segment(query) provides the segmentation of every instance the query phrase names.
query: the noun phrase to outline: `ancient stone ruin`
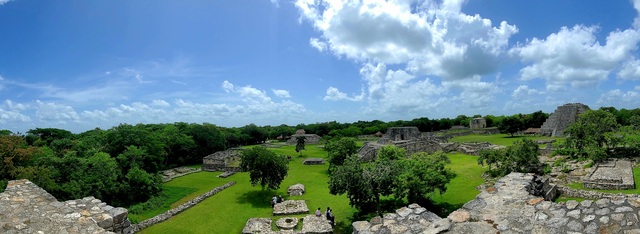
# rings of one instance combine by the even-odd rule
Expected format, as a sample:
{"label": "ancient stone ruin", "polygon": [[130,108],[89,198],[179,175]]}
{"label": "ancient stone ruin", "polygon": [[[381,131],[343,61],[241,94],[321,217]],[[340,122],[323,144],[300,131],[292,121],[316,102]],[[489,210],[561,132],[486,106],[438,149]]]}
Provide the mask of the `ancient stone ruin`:
{"label": "ancient stone ruin", "polygon": [[485,128],[487,127],[486,120],[483,118],[474,118],[470,120],[470,128],[473,129],[480,129]]}
{"label": "ancient stone ruin", "polygon": [[549,117],[543,124],[540,130],[540,134],[544,136],[564,136],[564,130],[572,123],[576,122],[579,115],[591,109],[588,106],[580,103],[570,103],[558,107]]}
{"label": "ancient stone ruin", "polygon": [[377,142],[365,142],[358,152],[359,158],[363,161],[371,161],[376,158],[378,149],[385,145],[394,145],[405,150],[408,155],[418,152],[425,152],[432,153],[443,149],[438,142],[434,140],[427,134],[420,132],[417,127],[394,127],[388,129],[386,134]]}
{"label": "ancient stone ruin", "polygon": [[596,164],[586,176],[583,180],[583,184],[585,188],[616,190],[634,189],[635,187],[631,161],[620,159],[614,159]]}
{"label": "ancient stone ruin", "polygon": [[[242,231],[243,234],[268,233],[277,234],[293,233],[304,234],[326,234],[333,233],[333,228],[328,220],[324,216],[318,217],[314,215],[307,215],[299,220],[294,217],[287,217],[281,218],[276,221],[276,226],[280,230],[276,231],[272,230],[272,218],[250,218],[245,225]],[[302,227],[301,231],[292,231],[296,229],[300,222],[302,223]]]}
{"label": "ancient stone ruin", "polygon": [[315,134],[306,134],[306,132],[302,129],[298,129],[294,135],[291,135],[289,140],[287,140],[287,144],[292,145],[298,144],[297,143],[297,138],[300,137],[305,137],[305,144],[319,144],[321,137]]}
{"label": "ancient stone ruin", "polygon": [[201,169],[192,168],[188,167],[177,167],[179,168],[175,168],[166,170],[159,172],[162,177],[163,182],[167,182],[172,180],[175,178],[179,177],[193,173],[201,171]]}
{"label": "ancient stone ruin", "polygon": [[309,159],[305,159],[303,162],[304,165],[321,165],[325,163],[323,159],[321,158],[307,158]]}
{"label": "ancient stone ruin", "polygon": [[276,203],[274,206],[273,211],[273,215],[281,215],[302,214],[308,214],[309,210],[304,200],[285,200],[284,202]]}
{"label": "ancient stone ruin", "polygon": [[27,180],[13,180],[8,183],[5,192],[0,193],[0,233],[131,233],[131,224],[128,218],[128,211],[124,208],[115,208],[93,197],[61,202],[40,187]]}
{"label": "ancient stone ruin", "polygon": [[494,186],[483,191],[473,199],[444,219],[417,205],[411,205],[399,209],[394,213],[386,214],[381,218],[375,218],[370,221],[360,221],[352,223],[355,234],[374,233],[640,233],[640,228],[638,216],[640,209],[640,198],[602,198],[595,201],[589,200],[578,202],[573,200],[562,203],[555,203],[533,194],[539,185],[535,181],[541,181],[531,174],[512,173],[497,181]]}
{"label": "ancient stone ruin", "polygon": [[231,164],[240,160],[241,156],[241,149],[231,149],[224,151],[219,151],[209,155],[203,158],[203,164],[202,169],[205,171],[234,171],[238,170],[238,167],[232,167]]}
{"label": "ancient stone ruin", "polygon": [[290,197],[291,196],[302,196],[302,194],[304,194],[306,190],[305,191],[305,187],[303,184],[297,183],[299,184],[290,185],[292,186],[288,187],[287,191]]}

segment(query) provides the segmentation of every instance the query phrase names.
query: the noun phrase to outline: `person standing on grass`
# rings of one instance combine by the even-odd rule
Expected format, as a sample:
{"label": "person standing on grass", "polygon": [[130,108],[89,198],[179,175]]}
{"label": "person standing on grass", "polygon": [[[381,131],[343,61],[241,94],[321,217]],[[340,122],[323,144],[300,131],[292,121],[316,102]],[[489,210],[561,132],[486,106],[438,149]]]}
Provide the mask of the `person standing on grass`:
{"label": "person standing on grass", "polygon": [[272,199],[272,207],[274,207],[277,202],[277,197],[275,194]]}

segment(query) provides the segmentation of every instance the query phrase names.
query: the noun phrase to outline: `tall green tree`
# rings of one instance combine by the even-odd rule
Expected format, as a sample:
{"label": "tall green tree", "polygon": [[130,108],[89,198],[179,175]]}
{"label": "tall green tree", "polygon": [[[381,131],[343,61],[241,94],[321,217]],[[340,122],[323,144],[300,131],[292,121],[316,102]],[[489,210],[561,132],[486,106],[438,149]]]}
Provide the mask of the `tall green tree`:
{"label": "tall green tree", "polygon": [[427,201],[435,193],[444,193],[447,189],[447,184],[457,175],[445,166],[451,162],[446,154],[440,151],[433,154],[429,154],[424,152],[415,153],[407,159],[401,161],[402,172],[399,176],[399,186],[396,190],[395,197],[406,197],[409,203],[421,203]]}
{"label": "tall green tree", "polygon": [[513,137],[515,133],[519,131],[524,129],[524,122],[516,115],[512,116],[510,116],[503,119],[502,120],[498,126],[498,129],[509,134]]}
{"label": "tall green tree", "polygon": [[241,159],[241,167],[243,171],[248,171],[250,176],[250,181],[253,186],[260,184],[263,189],[267,188],[273,190],[278,189],[281,183],[288,174],[288,160],[283,156],[279,156],[274,152],[269,150],[265,147],[257,146],[247,150],[243,151]]}
{"label": "tall green tree", "polygon": [[296,137],[296,146],[295,150],[300,153],[301,156],[302,154],[302,152],[301,151],[305,149],[306,137],[304,136],[300,136]]}

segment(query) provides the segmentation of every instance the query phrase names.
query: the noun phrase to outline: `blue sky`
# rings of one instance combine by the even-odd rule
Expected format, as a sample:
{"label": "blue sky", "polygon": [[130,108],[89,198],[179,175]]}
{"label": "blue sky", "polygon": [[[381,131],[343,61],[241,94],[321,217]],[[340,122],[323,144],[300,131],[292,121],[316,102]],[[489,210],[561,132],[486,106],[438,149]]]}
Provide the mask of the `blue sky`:
{"label": "blue sky", "polygon": [[640,64],[638,47],[640,40],[639,1],[510,1],[488,0],[460,1],[393,1],[249,0],[227,1],[68,1],[0,0],[0,128],[20,132],[39,127],[55,127],[80,132],[98,127],[107,128],[123,123],[207,122],[225,126],[298,124],[330,121],[349,122],[361,120],[407,120],[420,117],[437,118],[479,114],[508,115],[538,111],[552,112],[557,106],[570,102],[581,102],[593,107],[638,108],[640,103]]}

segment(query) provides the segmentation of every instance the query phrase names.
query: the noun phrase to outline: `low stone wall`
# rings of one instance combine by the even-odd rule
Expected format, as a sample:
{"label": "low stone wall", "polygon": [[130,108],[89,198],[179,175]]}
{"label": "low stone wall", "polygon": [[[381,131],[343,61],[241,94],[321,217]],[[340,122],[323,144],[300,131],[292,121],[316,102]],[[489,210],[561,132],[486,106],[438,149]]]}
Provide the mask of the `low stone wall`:
{"label": "low stone wall", "polygon": [[157,215],[149,219],[143,221],[137,224],[131,225],[133,232],[136,232],[153,225],[164,221],[192,207],[196,205],[206,199],[231,186],[236,184],[235,180],[215,188],[181,205],[162,214]]}

